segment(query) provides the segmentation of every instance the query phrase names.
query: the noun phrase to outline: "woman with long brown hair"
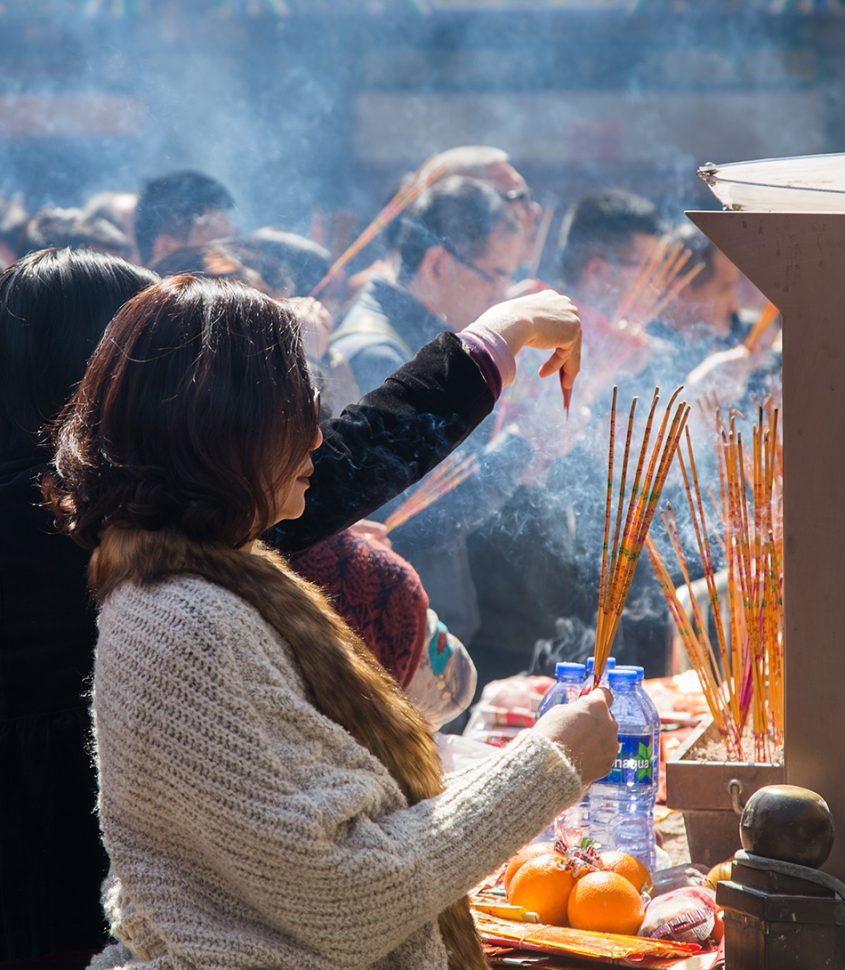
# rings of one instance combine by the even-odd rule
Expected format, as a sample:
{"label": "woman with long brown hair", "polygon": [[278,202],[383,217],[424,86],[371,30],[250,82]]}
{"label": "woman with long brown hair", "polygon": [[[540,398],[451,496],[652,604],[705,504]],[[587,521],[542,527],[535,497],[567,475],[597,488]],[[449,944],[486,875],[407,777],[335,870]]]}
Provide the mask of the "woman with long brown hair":
{"label": "woman with long brown hair", "polygon": [[430,732],[392,680],[320,594],[256,539],[271,526],[301,515],[320,435],[314,398],[295,320],[280,304],[239,284],[176,276],[150,287],[128,302],[112,321],[57,429],[55,473],[46,485],[47,500],[63,529],[93,552],[89,576],[100,610],[93,702],[102,830],[112,869],[104,901],[113,933],[130,951],[124,963],[137,967],[311,967],[476,968],[485,964],[463,897],[469,888],[579,796],[583,785],[605,773],[616,751],[616,732],[602,692],[550,712],[511,746],[445,788]]}

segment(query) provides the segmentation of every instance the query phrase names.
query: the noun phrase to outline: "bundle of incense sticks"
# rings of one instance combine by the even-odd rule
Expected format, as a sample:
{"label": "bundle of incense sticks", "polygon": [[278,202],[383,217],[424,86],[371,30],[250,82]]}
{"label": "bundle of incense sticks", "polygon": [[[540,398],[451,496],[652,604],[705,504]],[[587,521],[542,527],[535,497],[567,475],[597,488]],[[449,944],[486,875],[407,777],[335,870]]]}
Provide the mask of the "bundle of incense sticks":
{"label": "bundle of incense sticks", "polygon": [[658,317],[704,269],[705,264],[700,262],[688,267],[693,252],[678,242],[670,244],[666,238],[656,242],[650,253],[643,259],[631,286],[621,297],[612,318],[617,322],[627,321],[646,326]]}
{"label": "bundle of incense sticks", "polygon": [[455,453],[440,464],[421,484],[385,521],[385,528],[388,533],[402,525],[421,512],[429,507],[478,471],[478,460],[476,456]]}
{"label": "bundle of incense sticks", "polygon": [[613,501],[617,390],[614,385],[611,408],[607,486],[595,650],[595,666],[594,685],[599,685],[614,640],[640,555],[660,496],[690,412],[689,406],[681,400],[672,416],[673,406],[683,387],[676,388],[668,402],[647,464],[646,457],[659,398],[659,387],[655,389],[643,436],[631,491],[626,495],[627,478],[637,399],[632,400],[625,439],[612,544],[610,540],[611,513]]}
{"label": "bundle of incense sticks", "polygon": [[446,171],[445,166],[436,166],[423,176],[422,174],[429,164],[428,160],[411,178],[406,181],[396,194],[341,255],[335,261],[326,274],[315,286],[309,294],[312,298],[317,296],[343,269],[350,262],[388,225],[395,219],[431,185],[442,177]]}
{"label": "bundle of incense sticks", "polygon": [[[691,599],[691,620],[683,610],[664,562],[652,542],[647,543],[648,554],[692,666],[698,674],[710,710],[731,759],[744,761],[743,735],[750,720],[754,741],[754,759],[769,762],[783,739],[784,712],[783,609],[783,528],[782,511],[783,459],[778,409],[771,400],[759,407],[750,454],[744,450],[735,412],[726,421],[720,408],[711,409],[714,418],[719,476],[719,516],[727,582],[727,616],[718,596],[710,536],[691,439],[686,437],[687,461],[678,457],[715,630],[716,648],[712,642],[707,623],[695,599]],[[662,517],[685,583],[689,586],[690,578],[674,513],[670,507]]]}

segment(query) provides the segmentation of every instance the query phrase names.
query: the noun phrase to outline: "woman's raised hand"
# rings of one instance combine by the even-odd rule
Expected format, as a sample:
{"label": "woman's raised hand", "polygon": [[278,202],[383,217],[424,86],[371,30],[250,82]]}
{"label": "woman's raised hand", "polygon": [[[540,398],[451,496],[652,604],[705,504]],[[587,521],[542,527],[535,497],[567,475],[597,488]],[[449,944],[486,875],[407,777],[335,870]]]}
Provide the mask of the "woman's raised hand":
{"label": "woman's raised hand", "polygon": [[581,325],[577,309],[568,297],[549,288],[540,292],[516,298],[496,305],[486,311],[477,321],[500,334],[515,356],[525,347],[554,351],[540,369],[540,377],[547,377],[561,370],[561,384],[567,390],[571,389],[580,367],[581,343]]}
{"label": "woman's raised hand", "polygon": [[618,751],[617,725],[609,710],[612,699],[611,693],[603,688],[598,688],[573,702],[554,706],[539,719],[533,729],[561,745],[580,776],[584,786],[604,776],[610,771]]}

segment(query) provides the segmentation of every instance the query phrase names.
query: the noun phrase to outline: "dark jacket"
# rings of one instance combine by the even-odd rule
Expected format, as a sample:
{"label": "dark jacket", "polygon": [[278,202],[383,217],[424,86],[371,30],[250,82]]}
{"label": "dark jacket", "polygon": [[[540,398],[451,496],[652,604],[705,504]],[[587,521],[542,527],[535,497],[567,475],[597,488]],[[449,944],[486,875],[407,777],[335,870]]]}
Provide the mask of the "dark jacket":
{"label": "dark jacket", "polygon": [[346,360],[362,394],[376,387],[421,348],[445,329],[443,321],[432,313],[403,287],[379,278],[370,281],[348,311],[341,324],[331,337],[331,347]]}
{"label": "dark jacket", "polygon": [[[67,538],[53,533],[49,514],[39,506],[38,478],[46,467],[47,456],[33,449],[30,453],[0,458],[0,698],[0,963],[41,969],[51,954],[79,953],[79,961],[61,966],[84,966],[107,939],[100,903],[100,884],[106,870],[95,811],[96,781],[89,746],[88,690],[96,637],[95,615],[86,592],[87,554]],[[295,554],[365,516],[421,477],[463,440],[492,409],[494,398],[480,371],[456,337],[444,333],[425,348],[382,387],[322,426],[325,442],[314,456],[315,469],[303,518],[273,529],[266,539],[286,553]]]}

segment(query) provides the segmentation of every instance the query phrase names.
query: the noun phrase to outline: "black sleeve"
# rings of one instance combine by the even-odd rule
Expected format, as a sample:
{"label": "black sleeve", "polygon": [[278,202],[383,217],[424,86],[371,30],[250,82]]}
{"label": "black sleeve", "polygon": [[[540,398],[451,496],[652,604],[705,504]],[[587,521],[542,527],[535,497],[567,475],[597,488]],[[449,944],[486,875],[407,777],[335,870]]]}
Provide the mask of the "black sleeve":
{"label": "black sleeve", "polygon": [[366,516],[421,478],[460,444],[494,407],[494,397],[478,367],[455,334],[440,334],[378,388],[322,425],[324,444],[313,454],[315,469],[306,498],[306,510],[302,517],[279,524],[263,536],[268,543],[288,555],[295,555]]}
{"label": "black sleeve", "polygon": [[349,366],[360,392],[366,393],[382,385],[387,378],[392,375],[403,366],[407,358],[391,345],[385,343],[381,343],[364,348],[352,356],[349,362]]}

